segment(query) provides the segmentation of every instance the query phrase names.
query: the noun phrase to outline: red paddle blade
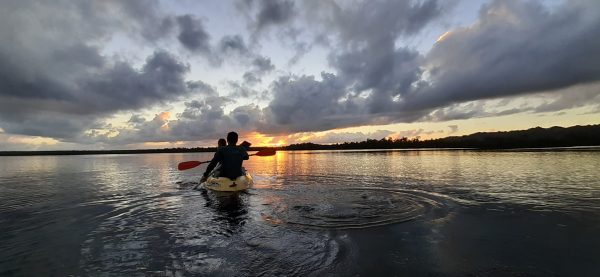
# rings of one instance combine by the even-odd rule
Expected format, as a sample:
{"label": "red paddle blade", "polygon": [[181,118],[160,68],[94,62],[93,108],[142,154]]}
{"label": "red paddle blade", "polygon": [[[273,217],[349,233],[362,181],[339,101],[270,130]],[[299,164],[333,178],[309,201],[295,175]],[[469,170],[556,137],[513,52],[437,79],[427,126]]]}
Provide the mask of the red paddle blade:
{"label": "red paddle blade", "polygon": [[188,161],[186,162],[182,162],[178,164],[178,170],[185,170],[193,168],[198,166],[203,163],[199,161]]}
{"label": "red paddle blade", "polygon": [[273,149],[263,149],[252,155],[261,156],[272,156],[276,154],[276,151]]}

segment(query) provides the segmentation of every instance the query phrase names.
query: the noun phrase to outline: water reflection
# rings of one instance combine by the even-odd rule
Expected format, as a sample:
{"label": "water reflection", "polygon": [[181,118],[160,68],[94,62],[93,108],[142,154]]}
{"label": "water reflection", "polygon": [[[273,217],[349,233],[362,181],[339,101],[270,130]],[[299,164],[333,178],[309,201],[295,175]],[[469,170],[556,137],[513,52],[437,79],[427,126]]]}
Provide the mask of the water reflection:
{"label": "water reflection", "polygon": [[[468,275],[479,268],[462,270],[460,257],[468,257],[485,268],[492,258],[517,264],[497,249],[509,244],[517,257],[532,261],[523,247],[546,245],[588,253],[579,259],[580,268],[588,268],[600,247],[597,237],[600,183],[600,152],[485,152],[463,151],[357,151],[353,152],[281,152],[271,157],[253,157],[243,165],[254,175],[255,187],[246,194],[224,195],[190,189],[198,182],[204,167],[181,172],[175,169],[179,161],[210,159],[211,153],[61,157],[0,157],[0,275],[94,275],[100,272],[107,275],[287,275],[370,274],[393,275],[411,266],[417,269],[424,265],[441,268],[457,275]],[[380,271],[370,264],[399,269],[396,273]],[[558,238],[580,237],[567,243]],[[537,225],[528,225],[527,220],[535,220]]]}
{"label": "water reflection", "polygon": [[215,222],[215,226],[220,226],[216,231],[227,236],[240,232],[248,217],[248,208],[245,202],[248,196],[247,194],[243,193],[215,192],[207,190],[203,188],[199,190],[205,201],[205,206],[214,210],[214,214],[212,217]]}

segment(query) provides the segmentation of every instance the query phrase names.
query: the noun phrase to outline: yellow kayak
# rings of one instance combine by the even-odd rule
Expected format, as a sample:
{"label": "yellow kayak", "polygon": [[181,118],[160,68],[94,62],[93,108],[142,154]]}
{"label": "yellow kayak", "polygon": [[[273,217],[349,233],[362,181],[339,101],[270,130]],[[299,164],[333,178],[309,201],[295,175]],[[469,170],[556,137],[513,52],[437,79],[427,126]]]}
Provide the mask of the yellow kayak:
{"label": "yellow kayak", "polygon": [[253,180],[251,175],[246,172],[245,175],[240,176],[233,180],[226,177],[214,177],[210,176],[202,185],[207,189],[215,191],[226,192],[233,192],[242,191],[248,189],[253,184]]}

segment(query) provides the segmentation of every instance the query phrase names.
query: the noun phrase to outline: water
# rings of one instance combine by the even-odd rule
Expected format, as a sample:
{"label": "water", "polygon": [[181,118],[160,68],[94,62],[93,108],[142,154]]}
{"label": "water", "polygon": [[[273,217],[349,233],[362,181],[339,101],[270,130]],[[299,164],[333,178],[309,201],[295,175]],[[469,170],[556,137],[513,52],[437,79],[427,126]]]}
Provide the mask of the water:
{"label": "water", "polygon": [[193,190],[205,166],[182,172],[175,169],[179,161],[210,159],[210,153],[177,154],[0,157],[0,276],[58,276],[77,275],[178,276],[201,275],[226,276],[322,276],[423,275],[446,276],[600,276],[600,150],[575,150],[570,151],[330,151],[280,152],[274,157],[253,157],[244,165],[254,175],[255,185],[249,192],[233,196]]}

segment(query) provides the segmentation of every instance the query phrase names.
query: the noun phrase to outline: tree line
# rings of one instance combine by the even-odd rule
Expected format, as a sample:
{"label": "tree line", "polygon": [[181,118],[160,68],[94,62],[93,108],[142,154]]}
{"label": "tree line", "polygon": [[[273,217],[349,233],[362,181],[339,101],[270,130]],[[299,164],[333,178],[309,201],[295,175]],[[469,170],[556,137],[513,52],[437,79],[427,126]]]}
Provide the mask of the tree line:
{"label": "tree line", "polygon": [[390,138],[374,139],[368,139],[364,141],[356,142],[348,142],[332,144],[324,144],[306,143],[294,144],[281,148],[287,150],[333,150],[356,149],[382,149],[425,148],[464,148],[487,149],[535,148],[560,147],[585,146],[600,146],[600,125],[586,125],[588,126],[558,127],[545,128],[537,127],[526,130],[494,132],[480,132],[468,135],[460,136],[454,136],[436,139],[422,140],[418,138],[414,138],[410,139],[405,137],[394,139]]}
{"label": "tree line", "polygon": [[[534,148],[585,146],[600,146],[600,125],[579,126],[570,127],[532,128],[527,130],[494,132],[482,132],[461,136],[454,136],[436,139],[422,140],[418,138],[409,139],[405,137],[394,139],[390,138],[374,139],[368,139],[364,141],[329,144],[302,143],[279,147],[275,147],[276,150],[335,150],[358,149],[402,149],[425,148],[458,148],[491,149]],[[135,154],[158,153],[214,152],[216,147],[199,147],[195,148],[175,148],[153,149],[121,150],[80,150],[58,151],[6,151],[0,152],[0,156],[52,155],[82,155],[105,154]],[[251,147],[250,151],[259,151],[270,147]]]}

